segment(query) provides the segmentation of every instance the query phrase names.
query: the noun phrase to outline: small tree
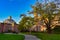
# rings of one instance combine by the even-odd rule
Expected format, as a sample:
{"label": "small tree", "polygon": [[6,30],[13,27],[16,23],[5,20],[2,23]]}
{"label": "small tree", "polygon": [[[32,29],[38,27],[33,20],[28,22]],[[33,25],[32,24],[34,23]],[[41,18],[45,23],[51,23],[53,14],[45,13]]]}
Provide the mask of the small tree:
{"label": "small tree", "polygon": [[19,23],[19,30],[28,30],[32,27],[33,23],[32,25],[33,21],[33,18],[31,17],[25,16],[24,15]]}

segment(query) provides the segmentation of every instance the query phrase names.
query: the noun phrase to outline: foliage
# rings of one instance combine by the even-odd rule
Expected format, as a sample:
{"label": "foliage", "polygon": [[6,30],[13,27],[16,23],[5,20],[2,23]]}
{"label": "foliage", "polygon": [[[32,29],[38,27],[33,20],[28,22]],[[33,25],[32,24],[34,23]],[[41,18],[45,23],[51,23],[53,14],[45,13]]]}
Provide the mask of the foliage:
{"label": "foliage", "polygon": [[[51,24],[52,26],[51,22],[54,18],[55,17],[54,13],[56,10],[56,4],[51,2],[48,3],[43,5],[43,4],[38,2],[35,6],[32,6],[33,11],[33,15],[38,15],[39,16],[34,16],[34,18],[38,20],[36,23],[38,23],[40,21],[38,17],[41,17],[41,22],[42,20],[45,24],[47,28],[47,30],[50,34],[51,30]],[[31,13],[31,12],[30,11],[30,13]],[[34,13],[35,13],[36,14],[34,14]],[[40,14],[41,15],[39,15],[39,14]],[[54,17],[53,18],[53,16],[54,16]],[[35,21],[36,21],[36,20],[35,19]],[[36,24],[35,23],[35,25],[36,25]]]}
{"label": "foliage", "polygon": [[60,34],[60,26],[56,26],[53,30],[53,33]]}
{"label": "foliage", "polygon": [[32,27],[33,23],[34,19],[33,21],[34,18],[26,16],[23,16],[20,22],[19,23],[19,30],[23,30],[24,31],[30,29]]}
{"label": "foliage", "polygon": [[[36,2],[36,4],[34,6],[32,6],[32,8],[33,10],[30,12],[29,13],[34,15],[34,21],[32,20],[32,18],[28,17],[26,15],[22,15],[23,17],[19,24],[20,27],[19,27],[20,31],[21,29],[25,29],[26,30],[26,29],[29,29],[31,26],[33,26],[33,24],[35,25],[37,25],[40,21],[43,21],[43,25],[44,25],[44,22],[47,28],[47,31],[48,33],[51,33],[52,29],[51,28],[53,25],[52,25],[52,20],[54,20],[55,17],[56,15],[55,15],[56,13],[54,15],[54,12],[59,11],[59,10],[58,11],[56,5],[54,2],[50,2],[46,4],[42,4],[42,3]],[[60,12],[56,14],[59,14]],[[32,23],[34,23],[32,24]],[[40,19],[41,19],[41,20]]]}

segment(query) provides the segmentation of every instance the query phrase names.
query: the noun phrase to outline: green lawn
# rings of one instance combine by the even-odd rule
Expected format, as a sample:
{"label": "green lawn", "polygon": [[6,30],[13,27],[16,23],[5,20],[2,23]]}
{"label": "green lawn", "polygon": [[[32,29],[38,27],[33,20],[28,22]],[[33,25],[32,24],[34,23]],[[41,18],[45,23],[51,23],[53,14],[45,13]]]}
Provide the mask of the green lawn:
{"label": "green lawn", "polygon": [[53,34],[41,33],[31,33],[34,35],[43,40],[60,40],[60,34]]}
{"label": "green lawn", "polygon": [[15,34],[17,35],[9,34],[0,34],[0,40],[24,40],[24,36],[23,35],[19,35]]}

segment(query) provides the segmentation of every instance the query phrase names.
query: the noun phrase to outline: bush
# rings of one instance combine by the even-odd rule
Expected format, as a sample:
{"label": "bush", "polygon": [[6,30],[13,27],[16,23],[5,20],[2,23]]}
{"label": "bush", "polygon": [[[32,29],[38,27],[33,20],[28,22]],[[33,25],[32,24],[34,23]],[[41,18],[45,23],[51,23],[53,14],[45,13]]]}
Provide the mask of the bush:
{"label": "bush", "polygon": [[53,33],[60,33],[60,26],[56,26],[53,30]]}

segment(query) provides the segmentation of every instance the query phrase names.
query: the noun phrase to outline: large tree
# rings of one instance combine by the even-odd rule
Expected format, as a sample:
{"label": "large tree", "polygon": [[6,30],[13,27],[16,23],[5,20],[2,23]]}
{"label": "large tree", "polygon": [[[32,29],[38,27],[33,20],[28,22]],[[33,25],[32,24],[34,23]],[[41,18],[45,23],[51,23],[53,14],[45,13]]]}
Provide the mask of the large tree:
{"label": "large tree", "polygon": [[[46,6],[46,7],[45,11],[46,9],[45,13],[48,15],[43,15],[43,19],[45,24],[46,24],[48,34],[49,33],[53,32],[52,31],[51,29],[52,25],[52,20],[53,20],[55,15],[54,14],[54,13],[56,9],[56,5],[53,3],[48,3]],[[45,18],[45,16],[46,16],[46,17]]]}
{"label": "large tree", "polygon": [[[56,4],[52,2],[45,4],[43,4],[38,2],[34,5],[36,6],[32,6],[33,10],[32,12],[29,12],[35,15],[34,16],[36,24],[34,25],[37,25],[39,21],[43,21],[45,24],[47,28],[47,32],[50,33],[51,33],[52,29],[51,31],[51,27],[52,23],[51,25],[52,22],[51,22],[54,18],[55,14],[54,16],[54,12],[56,11]],[[39,16],[41,19],[42,20],[39,20]]]}

